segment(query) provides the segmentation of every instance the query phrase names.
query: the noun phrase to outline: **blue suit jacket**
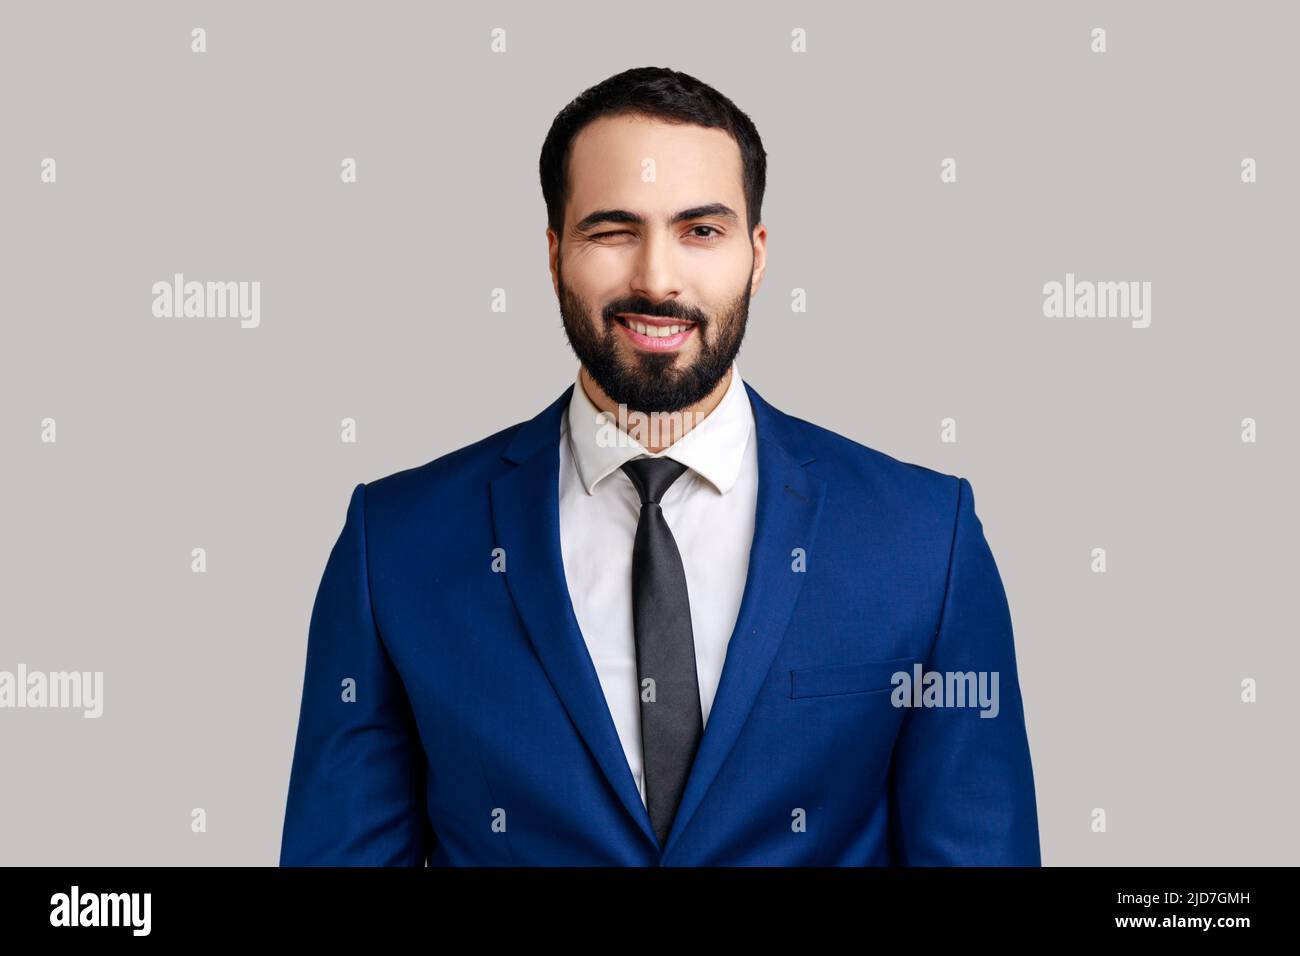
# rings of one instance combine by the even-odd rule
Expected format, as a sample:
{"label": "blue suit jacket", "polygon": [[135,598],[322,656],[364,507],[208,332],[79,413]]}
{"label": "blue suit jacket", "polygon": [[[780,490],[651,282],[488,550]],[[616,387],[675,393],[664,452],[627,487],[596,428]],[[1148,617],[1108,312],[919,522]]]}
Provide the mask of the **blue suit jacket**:
{"label": "blue suit jacket", "polygon": [[[662,848],[655,838],[570,602],[562,563],[558,515],[558,441],[572,386],[536,417],[426,464],[355,487],[311,613],[302,699],[281,844],[281,865],[1038,865],[1040,860],[1034,787],[1006,597],[966,480],[902,462],[773,408],[746,384],[755,415],[759,471],[756,525],[744,594],[713,707],[668,839]],[[999,713],[987,719],[977,707],[896,707],[892,675],[920,663],[927,672],[999,672]]]}

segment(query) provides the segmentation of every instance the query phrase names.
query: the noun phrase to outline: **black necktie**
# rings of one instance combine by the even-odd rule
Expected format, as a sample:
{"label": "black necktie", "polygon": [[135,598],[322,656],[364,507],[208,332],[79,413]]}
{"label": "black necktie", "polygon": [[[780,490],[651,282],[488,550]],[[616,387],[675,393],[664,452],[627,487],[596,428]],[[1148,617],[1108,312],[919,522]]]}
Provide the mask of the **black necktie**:
{"label": "black necktie", "polygon": [[646,801],[652,824],[662,849],[667,839],[703,730],[703,723],[686,577],[678,548],[660,507],[660,498],[687,467],[671,458],[644,458],[627,461],[622,467],[640,495],[641,509],[634,543],[632,569],[633,618],[637,660]]}

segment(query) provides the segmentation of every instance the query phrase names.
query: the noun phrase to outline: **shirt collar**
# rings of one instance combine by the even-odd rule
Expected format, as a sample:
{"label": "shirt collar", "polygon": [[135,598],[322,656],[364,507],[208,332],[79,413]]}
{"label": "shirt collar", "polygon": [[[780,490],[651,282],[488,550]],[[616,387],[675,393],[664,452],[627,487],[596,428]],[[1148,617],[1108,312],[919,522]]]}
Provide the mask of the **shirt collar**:
{"label": "shirt collar", "polygon": [[738,479],[754,423],[752,408],[741,379],[737,363],[733,359],[731,381],[719,404],[697,424],[672,445],[657,454],[651,454],[630,435],[619,429],[616,417],[601,414],[584,391],[579,370],[564,421],[571,452],[584,487],[592,495],[597,485],[607,476],[619,470],[626,461],[639,457],[669,457],[685,465],[705,479],[721,494],[727,493]]}

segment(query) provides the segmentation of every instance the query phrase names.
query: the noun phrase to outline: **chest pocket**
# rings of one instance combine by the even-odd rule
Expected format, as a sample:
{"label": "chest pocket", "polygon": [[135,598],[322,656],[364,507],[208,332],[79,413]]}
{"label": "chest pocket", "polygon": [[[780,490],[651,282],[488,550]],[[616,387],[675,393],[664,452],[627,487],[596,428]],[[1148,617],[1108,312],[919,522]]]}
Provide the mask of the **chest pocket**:
{"label": "chest pocket", "polygon": [[794,669],[790,669],[790,695],[791,699],[867,693],[893,689],[896,685],[891,680],[898,671],[910,674],[916,658],[898,658],[900,659],[877,660]]}

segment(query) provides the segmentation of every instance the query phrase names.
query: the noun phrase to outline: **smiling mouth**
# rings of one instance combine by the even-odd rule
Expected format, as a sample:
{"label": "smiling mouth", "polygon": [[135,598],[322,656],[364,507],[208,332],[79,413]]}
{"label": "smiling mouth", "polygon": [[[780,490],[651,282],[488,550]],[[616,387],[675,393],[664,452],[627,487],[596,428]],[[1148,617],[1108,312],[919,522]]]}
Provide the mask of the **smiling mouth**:
{"label": "smiling mouth", "polygon": [[667,338],[693,329],[697,323],[688,320],[647,316],[638,314],[622,313],[614,316],[615,320],[624,327],[640,335],[652,338]]}

